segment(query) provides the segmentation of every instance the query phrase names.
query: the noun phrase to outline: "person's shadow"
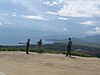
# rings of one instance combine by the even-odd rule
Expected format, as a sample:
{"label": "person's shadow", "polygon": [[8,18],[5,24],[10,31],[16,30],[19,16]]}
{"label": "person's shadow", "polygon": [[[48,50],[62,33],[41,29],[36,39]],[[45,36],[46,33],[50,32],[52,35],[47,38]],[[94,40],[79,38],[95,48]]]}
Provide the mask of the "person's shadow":
{"label": "person's shadow", "polygon": [[72,57],[72,56],[69,58],[76,59],[78,59],[76,57]]}

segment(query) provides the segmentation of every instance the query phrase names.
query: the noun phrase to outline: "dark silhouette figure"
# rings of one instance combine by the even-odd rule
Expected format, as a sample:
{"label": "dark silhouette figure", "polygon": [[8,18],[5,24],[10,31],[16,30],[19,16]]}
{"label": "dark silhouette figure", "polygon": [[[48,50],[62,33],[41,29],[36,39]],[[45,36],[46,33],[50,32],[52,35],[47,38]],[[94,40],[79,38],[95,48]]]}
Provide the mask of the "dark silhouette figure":
{"label": "dark silhouette figure", "polygon": [[30,39],[28,39],[26,43],[19,42],[19,44],[26,44],[26,54],[29,54],[28,51],[30,43]]}
{"label": "dark silhouette figure", "polygon": [[30,43],[30,39],[28,39],[26,43],[26,54],[29,54],[28,51]]}
{"label": "dark silhouette figure", "polygon": [[67,51],[66,56],[67,56],[71,57],[71,50],[72,42],[70,37],[68,43],[67,47]]}
{"label": "dark silhouette figure", "polygon": [[37,42],[38,46],[38,49],[39,47],[38,53],[42,53],[42,50],[40,50],[42,45],[42,40],[41,39]]}

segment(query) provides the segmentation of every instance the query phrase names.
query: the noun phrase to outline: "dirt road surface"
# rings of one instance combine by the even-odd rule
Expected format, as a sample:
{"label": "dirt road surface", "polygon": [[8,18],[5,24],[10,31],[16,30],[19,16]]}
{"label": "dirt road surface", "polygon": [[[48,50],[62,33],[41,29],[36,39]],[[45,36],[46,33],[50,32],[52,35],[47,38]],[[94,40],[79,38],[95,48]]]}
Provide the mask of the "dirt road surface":
{"label": "dirt road surface", "polygon": [[66,57],[64,56],[66,55],[56,54],[47,54],[49,53],[39,54],[30,52],[30,55],[25,54],[25,52],[19,52],[21,51],[15,52],[17,51],[10,52],[6,51],[4,52],[0,52],[0,75],[100,75],[100,58],[91,58],[81,57],[73,56],[72,58]]}

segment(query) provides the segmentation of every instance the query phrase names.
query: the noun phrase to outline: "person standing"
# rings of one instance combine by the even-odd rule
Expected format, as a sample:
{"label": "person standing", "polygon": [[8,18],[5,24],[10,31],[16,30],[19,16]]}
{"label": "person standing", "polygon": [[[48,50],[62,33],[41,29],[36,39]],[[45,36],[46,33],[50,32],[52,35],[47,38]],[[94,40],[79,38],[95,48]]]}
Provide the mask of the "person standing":
{"label": "person standing", "polygon": [[26,43],[26,54],[30,54],[27,52],[29,51],[30,39],[28,39]]}
{"label": "person standing", "polygon": [[67,56],[71,57],[71,50],[72,42],[70,37],[67,45],[67,50],[66,57],[69,57]]}
{"label": "person standing", "polygon": [[42,45],[42,40],[41,39],[37,42],[39,50],[37,51],[40,53],[42,53],[42,50],[40,50]]}
{"label": "person standing", "polygon": [[19,42],[19,44],[26,44],[26,54],[29,54],[28,51],[30,43],[30,39],[28,39],[26,43]]}

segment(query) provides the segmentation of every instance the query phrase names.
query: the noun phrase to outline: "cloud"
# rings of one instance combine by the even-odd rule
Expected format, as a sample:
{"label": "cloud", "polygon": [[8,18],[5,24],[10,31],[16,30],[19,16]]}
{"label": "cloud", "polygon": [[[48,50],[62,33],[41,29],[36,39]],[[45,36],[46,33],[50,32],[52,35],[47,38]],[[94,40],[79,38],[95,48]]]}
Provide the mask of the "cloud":
{"label": "cloud", "polygon": [[68,18],[60,17],[58,17],[58,19],[63,20],[68,20]]}
{"label": "cloud", "polygon": [[40,16],[37,16],[32,15],[28,16],[22,16],[27,19],[38,20],[46,20],[46,19]]}
{"label": "cloud", "polygon": [[4,23],[0,22],[0,26],[3,26],[3,24]]}
{"label": "cloud", "polygon": [[6,21],[1,21],[0,24],[0,26],[7,26],[12,25],[10,22]]}
{"label": "cloud", "polygon": [[13,13],[12,15],[13,17],[17,17],[17,13]]}
{"label": "cloud", "polygon": [[97,27],[95,28],[90,31],[89,31],[85,33],[94,34],[100,34],[100,27]]}
{"label": "cloud", "polygon": [[86,21],[78,23],[80,24],[89,26],[93,26],[97,24],[97,22],[91,21]]}
{"label": "cloud", "polygon": [[36,11],[36,7],[34,6],[35,4],[34,5],[35,1],[33,0],[10,0],[14,3],[20,5],[24,7],[26,7],[24,8],[30,11]]}
{"label": "cloud", "polygon": [[[8,15],[6,14],[3,15],[1,12],[1,14],[4,21],[7,21],[11,22],[17,27],[21,27],[26,28],[28,23],[30,26],[27,28],[33,28],[37,30],[41,30],[42,29],[50,31],[55,31],[62,32],[60,31],[64,32],[69,31],[71,29],[71,33],[74,34],[74,32],[77,36],[80,33],[87,32],[85,31],[88,29],[90,29],[90,27],[98,26],[99,22],[98,24],[96,21],[100,22],[99,21],[100,11],[100,0],[96,1],[98,0],[92,1],[94,0],[88,0],[82,1],[84,0],[40,0],[42,1],[38,0],[12,0],[13,3],[15,3],[13,8],[15,10],[9,11],[4,11],[9,14]],[[88,30],[87,34],[88,33],[94,33],[99,31],[97,29]],[[78,31],[80,30],[82,26],[78,26],[80,25],[79,24],[85,25],[88,25],[85,27],[84,25],[84,29],[80,32]],[[71,17],[83,17],[85,18],[69,18]],[[65,28],[67,23],[69,25],[66,27],[70,28],[70,29],[64,28],[64,26]],[[4,22],[2,23],[0,23],[0,25],[4,25]],[[32,10],[33,11],[28,11],[28,10]],[[8,23],[6,22],[5,22],[6,25]],[[80,23],[77,25],[77,22]],[[26,27],[24,26],[22,25],[26,25]],[[96,18],[94,17],[97,16]],[[30,20],[28,21],[25,20]],[[45,20],[50,20],[48,21]],[[79,20],[81,19],[81,21]],[[17,23],[16,21],[17,19]],[[21,16],[22,15],[24,16]],[[88,17],[90,18],[87,18]],[[33,21],[34,20],[36,21]],[[38,20],[40,21],[37,21]],[[83,20],[85,21],[82,21]],[[92,26],[93,25],[95,26]],[[33,26],[35,27],[32,27]]]}
{"label": "cloud", "polygon": [[58,3],[55,1],[51,2],[44,2],[42,3],[48,6],[56,6]]}
{"label": "cloud", "polygon": [[63,28],[64,32],[65,31],[69,30],[67,28]]}
{"label": "cloud", "polygon": [[52,15],[58,15],[58,13],[53,12],[49,11],[45,12]]}
{"label": "cloud", "polygon": [[[49,12],[49,14],[53,14],[61,16],[65,16],[78,17],[92,17],[96,16],[100,17],[100,1],[98,0],[95,1],[91,0],[84,1],[82,0],[66,0],[68,1],[64,0],[60,0],[63,7],[55,12]],[[58,6],[59,8],[59,5]]]}

